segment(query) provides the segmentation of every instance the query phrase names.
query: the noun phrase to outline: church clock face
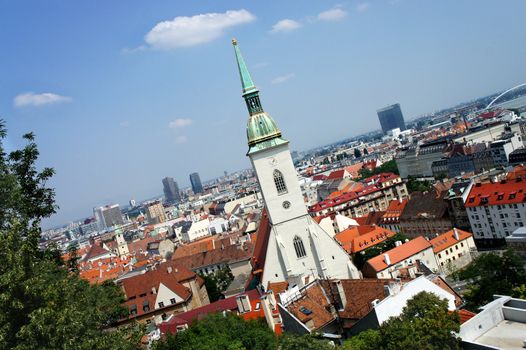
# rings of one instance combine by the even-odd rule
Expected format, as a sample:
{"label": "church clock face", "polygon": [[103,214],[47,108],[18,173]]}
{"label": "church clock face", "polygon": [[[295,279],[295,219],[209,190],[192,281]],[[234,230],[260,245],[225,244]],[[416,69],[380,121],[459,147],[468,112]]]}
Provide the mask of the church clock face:
{"label": "church clock face", "polygon": [[269,164],[273,166],[277,165],[277,159],[273,157],[272,157],[270,158],[269,159]]}
{"label": "church clock face", "polygon": [[292,204],[288,201],[284,201],[282,204],[283,208],[285,209],[289,209],[291,205]]}

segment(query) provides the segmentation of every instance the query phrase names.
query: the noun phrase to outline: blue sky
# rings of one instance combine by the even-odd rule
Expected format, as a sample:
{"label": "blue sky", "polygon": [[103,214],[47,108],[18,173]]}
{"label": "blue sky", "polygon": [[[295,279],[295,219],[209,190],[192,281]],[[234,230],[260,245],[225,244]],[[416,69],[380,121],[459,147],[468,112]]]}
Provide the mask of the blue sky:
{"label": "blue sky", "polygon": [[56,188],[59,213],[45,222],[46,226],[64,223],[90,214],[92,207],[110,202],[126,203],[131,198],[144,199],[162,192],[161,177],[172,176],[183,186],[189,185],[188,174],[197,170],[203,179],[219,176],[225,170],[231,171],[249,167],[245,131],[247,115],[241,96],[239,79],[230,40],[236,37],[261,94],[263,106],[275,119],[294,150],[303,150],[379,128],[375,110],[388,104],[399,102],[407,119],[525,82],[526,36],[522,16],[526,11],[526,1],[397,0],[387,1],[224,1],[78,1],[18,0],[0,2],[0,115],[7,123],[9,134],[8,147],[20,147],[22,133],[35,131],[41,154],[40,165],[54,167],[57,173],[51,184]]}

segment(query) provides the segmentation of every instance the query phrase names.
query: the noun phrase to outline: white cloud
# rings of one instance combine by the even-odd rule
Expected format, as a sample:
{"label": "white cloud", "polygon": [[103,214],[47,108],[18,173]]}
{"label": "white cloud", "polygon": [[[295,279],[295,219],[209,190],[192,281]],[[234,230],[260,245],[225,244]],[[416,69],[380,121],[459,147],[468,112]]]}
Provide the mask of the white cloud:
{"label": "white cloud", "polygon": [[178,128],[182,128],[191,125],[193,121],[190,119],[181,118],[179,119],[175,119],[175,120],[170,122],[169,125],[169,127],[174,129]]}
{"label": "white cloud", "polygon": [[72,100],[70,97],[62,96],[57,94],[51,93],[46,93],[36,94],[32,92],[29,92],[17,95],[14,99],[14,105],[17,107],[34,106],[38,106],[68,102]]}
{"label": "white cloud", "polygon": [[290,32],[300,28],[302,25],[298,22],[294,20],[288,19],[283,19],[274,24],[271,30],[271,33],[288,32]]}
{"label": "white cloud", "polygon": [[275,78],[270,82],[273,84],[280,84],[285,82],[289,80],[294,77],[294,74],[292,73],[289,74],[281,76],[279,76]]}
{"label": "white cloud", "polygon": [[188,138],[186,136],[182,135],[181,136],[177,136],[175,140],[176,143],[179,144],[183,144],[187,142],[188,140]]}
{"label": "white cloud", "polygon": [[362,13],[368,10],[370,6],[370,3],[364,2],[365,3],[360,3],[356,5],[356,8],[357,12]]}
{"label": "white cloud", "polygon": [[337,21],[341,20],[346,17],[347,13],[347,12],[340,8],[334,8],[329,10],[322,12],[318,14],[317,19],[323,21]]}
{"label": "white cloud", "polygon": [[172,20],[158,23],[146,34],[145,39],[146,43],[151,47],[157,49],[167,50],[197,45],[209,42],[221,36],[227,28],[251,22],[255,20],[255,16],[245,9],[239,10],[231,10],[224,13],[211,13],[201,14],[189,17],[185,16],[176,17]]}

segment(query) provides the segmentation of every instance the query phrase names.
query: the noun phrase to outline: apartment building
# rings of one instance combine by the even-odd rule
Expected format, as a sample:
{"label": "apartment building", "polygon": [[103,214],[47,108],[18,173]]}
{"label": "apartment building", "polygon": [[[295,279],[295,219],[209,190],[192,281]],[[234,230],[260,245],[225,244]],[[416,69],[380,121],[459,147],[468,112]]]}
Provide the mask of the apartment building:
{"label": "apartment building", "polygon": [[519,178],[508,180],[503,180],[499,182],[477,183],[473,185],[466,199],[465,205],[476,243],[486,246],[503,245],[505,242],[505,238],[518,228],[526,225],[526,181],[519,177]]}

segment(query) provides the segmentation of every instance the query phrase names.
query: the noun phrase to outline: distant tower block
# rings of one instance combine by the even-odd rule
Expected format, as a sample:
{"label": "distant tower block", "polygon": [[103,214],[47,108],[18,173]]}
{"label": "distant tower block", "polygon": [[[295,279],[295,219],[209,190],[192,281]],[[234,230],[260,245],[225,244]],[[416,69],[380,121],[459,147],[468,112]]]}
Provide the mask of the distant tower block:
{"label": "distant tower block", "polygon": [[247,154],[250,159],[260,185],[270,224],[268,240],[258,236],[258,240],[267,241],[265,262],[259,277],[263,287],[267,287],[268,282],[305,280],[307,276],[326,278],[359,278],[359,272],[350,260],[344,249],[311,218],[307,211],[289,149],[289,142],[282,138],[282,134],[276,123],[263,109],[258,90],[253,82],[235,39],[233,43],[245,101],[249,114],[247,133],[249,150]]}
{"label": "distant tower block", "polygon": [[384,134],[387,134],[388,131],[398,128],[402,131],[406,129],[405,123],[401,109],[400,104],[396,103],[398,104],[391,105],[381,109],[377,110],[378,117]]}

